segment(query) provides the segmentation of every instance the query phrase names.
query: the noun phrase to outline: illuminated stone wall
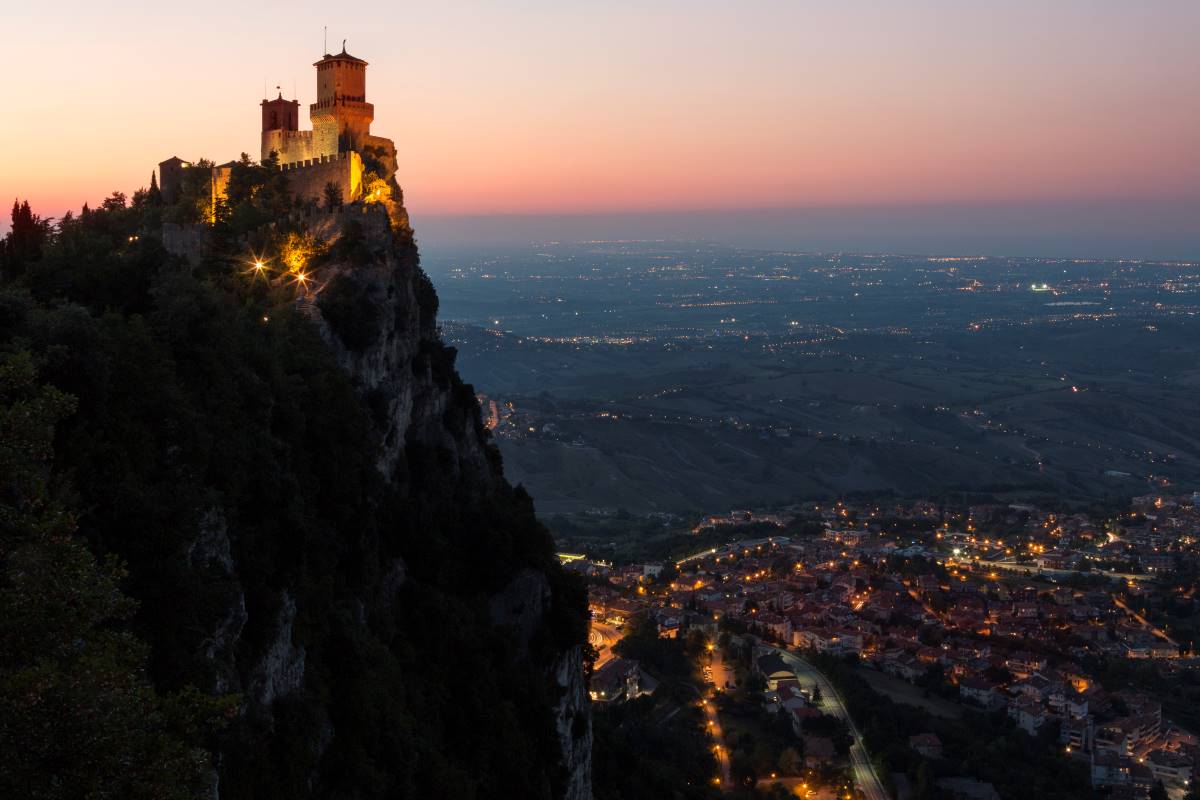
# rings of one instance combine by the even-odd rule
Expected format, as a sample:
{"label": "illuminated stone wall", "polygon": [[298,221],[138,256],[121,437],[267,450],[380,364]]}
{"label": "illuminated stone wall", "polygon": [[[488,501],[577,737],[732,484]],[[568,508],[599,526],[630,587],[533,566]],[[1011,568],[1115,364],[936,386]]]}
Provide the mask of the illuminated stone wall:
{"label": "illuminated stone wall", "polygon": [[369,136],[370,125],[373,119],[373,105],[369,103],[342,99],[319,101],[310,106],[310,116],[313,128],[313,157],[351,150],[361,150]]}
{"label": "illuminated stone wall", "polygon": [[280,167],[287,176],[290,189],[296,196],[323,202],[326,184],[332,183],[340,188],[343,201],[348,203],[361,198],[362,192],[363,163],[360,155],[356,152],[343,152],[294,164],[284,165]]}
{"label": "illuminated stone wall", "polygon": [[317,101],[309,106],[313,132],[313,157],[354,150],[361,151],[370,132],[370,125],[373,120],[373,104],[366,102],[366,62],[343,53],[333,56],[327,56],[315,64],[317,71]]}
{"label": "illuminated stone wall", "polygon": [[280,164],[300,162],[312,159],[320,154],[313,151],[313,131],[283,130],[277,129],[262,131],[261,161],[266,163],[271,152],[277,152]]}
{"label": "illuminated stone wall", "polygon": [[365,100],[365,74],[367,64],[360,60],[343,55],[328,57],[316,63],[318,81],[317,88],[317,101],[326,101],[341,97],[347,97]]}

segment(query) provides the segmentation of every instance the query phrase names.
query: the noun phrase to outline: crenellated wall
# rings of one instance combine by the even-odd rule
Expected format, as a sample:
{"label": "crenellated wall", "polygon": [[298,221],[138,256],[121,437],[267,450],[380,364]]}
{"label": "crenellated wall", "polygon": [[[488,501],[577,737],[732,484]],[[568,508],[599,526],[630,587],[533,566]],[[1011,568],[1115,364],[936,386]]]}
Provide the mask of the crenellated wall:
{"label": "crenellated wall", "polygon": [[[309,158],[281,164],[278,169],[286,174],[290,190],[296,197],[321,203],[325,201],[325,187],[331,183],[339,188],[343,202],[348,203],[361,199],[363,195],[364,164],[359,152],[349,151],[316,158]],[[177,197],[185,162],[174,158],[160,163],[160,184],[163,188],[164,199],[170,204]],[[208,209],[215,209],[219,198],[225,198],[234,162],[211,167],[209,181],[211,198]],[[208,222],[214,221],[210,212]]]}
{"label": "crenellated wall", "polygon": [[300,162],[314,158],[313,141],[313,131],[306,131],[277,129],[262,131],[261,161],[266,162],[269,158],[271,151],[276,153],[280,164]]}
{"label": "crenellated wall", "polygon": [[323,202],[326,184],[332,183],[340,188],[343,201],[350,202],[360,199],[362,194],[363,163],[360,154],[352,151],[281,165],[280,169],[287,175],[289,186],[295,196]]}

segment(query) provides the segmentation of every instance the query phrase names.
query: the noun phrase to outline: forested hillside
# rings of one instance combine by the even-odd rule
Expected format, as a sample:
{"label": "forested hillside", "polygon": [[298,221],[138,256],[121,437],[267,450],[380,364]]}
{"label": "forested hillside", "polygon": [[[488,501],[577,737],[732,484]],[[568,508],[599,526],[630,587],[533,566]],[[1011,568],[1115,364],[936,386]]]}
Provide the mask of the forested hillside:
{"label": "forested hillside", "polygon": [[231,187],[229,200],[187,253],[173,255],[162,246],[162,219],[172,214],[153,189],[50,224],[20,205],[0,256],[0,470],[0,795],[18,797],[577,797],[590,796],[590,720],[583,688],[584,592],[560,570],[527,494],[506,484],[469,387],[461,383],[435,329],[436,298],[420,267],[406,216],[388,218],[383,208],[318,208],[294,204],[264,169],[245,163]]}

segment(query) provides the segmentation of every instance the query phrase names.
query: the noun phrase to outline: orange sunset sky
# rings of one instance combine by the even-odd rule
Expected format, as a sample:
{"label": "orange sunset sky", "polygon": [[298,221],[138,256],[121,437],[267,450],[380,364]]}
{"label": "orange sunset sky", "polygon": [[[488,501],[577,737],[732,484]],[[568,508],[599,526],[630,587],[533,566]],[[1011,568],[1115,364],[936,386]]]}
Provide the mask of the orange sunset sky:
{"label": "orange sunset sky", "polygon": [[3,13],[10,73],[0,131],[0,196],[27,198],[45,216],[147,184],[154,164],[170,155],[224,161],[259,149],[259,107],[265,85],[307,105],[315,95],[314,69],[327,24],[330,50],[346,49],[370,62],[367,92],[377,111],[373,131],[394,139],[400,152],[400,180],[415,216],[578,213],[1083,201],[1135,198],[1159,201],[1200,195],[1200,3],[1183,0],[830,1],[653,2],[329,3],[80,3],[66,1],[12,7]]}

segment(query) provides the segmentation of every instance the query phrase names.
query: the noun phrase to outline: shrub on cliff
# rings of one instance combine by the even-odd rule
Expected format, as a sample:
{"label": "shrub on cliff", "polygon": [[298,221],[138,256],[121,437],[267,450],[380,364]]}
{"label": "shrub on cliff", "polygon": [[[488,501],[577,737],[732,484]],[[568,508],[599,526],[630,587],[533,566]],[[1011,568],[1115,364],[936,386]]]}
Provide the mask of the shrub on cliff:
{"label": "shrub on cliff", "polygon": [[373,297],[369,287],[350,275],[341,272],[320,292],[317,303],[323,317],[334,333],[349,350],[361,352],[374,343],[379,335],[380,317],[379,301]]}

